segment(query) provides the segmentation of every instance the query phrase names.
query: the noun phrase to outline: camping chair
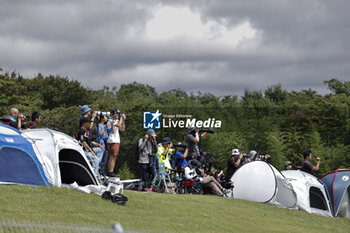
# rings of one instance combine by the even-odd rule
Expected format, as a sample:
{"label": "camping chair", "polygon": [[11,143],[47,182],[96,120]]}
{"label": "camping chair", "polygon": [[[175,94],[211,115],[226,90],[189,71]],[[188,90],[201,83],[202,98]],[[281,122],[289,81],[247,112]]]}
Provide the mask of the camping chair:
{"label": "camping chair", "polygon": [[168,179],[169,184],[169,188],[171,188],[172,192],[173,193],[175,194],[174,186],[172,182],[171,181],[169,173],[166,172],[166,168],[163,162],[159,162],[159,168],[157,173],[152,182],[153,186],[158,188],[162,185],[162,181],[163,182],[166,192],[169,193],[169,191],[167,181]]}

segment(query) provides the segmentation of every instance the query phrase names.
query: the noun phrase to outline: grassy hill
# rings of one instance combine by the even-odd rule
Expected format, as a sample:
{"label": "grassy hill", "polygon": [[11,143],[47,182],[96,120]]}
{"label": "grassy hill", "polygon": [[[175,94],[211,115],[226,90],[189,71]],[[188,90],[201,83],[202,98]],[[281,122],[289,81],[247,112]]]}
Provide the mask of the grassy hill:
{"label": "grassy hill", "polygon": [[269,205],[239,200],[227,199],[214,196],[155,194],[127,191],[123,193],[130,199],[125,206],[119,206],[94,194],[87,194],[64,188],[35,187],[11,185],[0,185],[0,220],[10,220],[50,222],[61,224],[91,224],[95,226],[108,227],[117,222],[121,223],[125,230],[137,232],[256,232],[350,232],[350,220],[341,218],[330,218],[313,215],[301,211],[278,208]]}

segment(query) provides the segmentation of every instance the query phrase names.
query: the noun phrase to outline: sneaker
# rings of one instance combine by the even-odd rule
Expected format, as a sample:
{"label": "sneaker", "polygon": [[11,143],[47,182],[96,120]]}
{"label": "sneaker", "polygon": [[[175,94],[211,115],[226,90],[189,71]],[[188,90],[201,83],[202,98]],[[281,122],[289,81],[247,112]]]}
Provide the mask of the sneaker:
{"label": "sneaker", "polygon": [[230,191],[229,189],[224,189],[226,188],[222,189],[223,194],[227,194],[231,192]]}
{"label": "sneaker", "polygon": [[117,174],[116,174],[112,172],[107,172],[107,176],[110,177],[117,177]]}

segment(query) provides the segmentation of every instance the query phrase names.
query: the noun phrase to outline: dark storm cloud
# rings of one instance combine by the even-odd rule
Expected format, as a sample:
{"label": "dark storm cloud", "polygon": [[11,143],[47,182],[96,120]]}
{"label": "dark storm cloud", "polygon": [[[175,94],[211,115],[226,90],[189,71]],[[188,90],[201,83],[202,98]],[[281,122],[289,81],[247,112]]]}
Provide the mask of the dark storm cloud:
{"label": "dark storm cloud", "polygon": [[[307,1],[297,0],[292,1],[282,0],[247,1],[181,1],[94,1],[8,1],[2,1],[0,12],[0,67],[7,71],[15,70],[29,77],[39,72],[46,74],[58,74],[78,80],[91,88],[99,88],[104,85],[115,86],[134,81],[150,84],[160,91],[180,88],[189,92],[208,91],[220,96],[233,94],[241,95],[245,88],[253,90],[262,90],[269,86],[280,83],[285,89],[294,90],[312,88],[323,93],[327,91],[322,81],[335,77],[341,80],[348,79],[350,72],[349,64],[350,58],[347,52],[347,44],[350,38],[348,27],[350,2],[337,0],[332,2],[311,0]],[[228,28],[232,28],[248,20],[257,31],[256,46],[229,48],[222,44],[205,41],[180,38],[161,40],[154,40],[145,36],[145,26],[152,17],[152,9],[157,6],[189,7],[193,12],[199,13],[203,22],[216,21],[224,22]]]}

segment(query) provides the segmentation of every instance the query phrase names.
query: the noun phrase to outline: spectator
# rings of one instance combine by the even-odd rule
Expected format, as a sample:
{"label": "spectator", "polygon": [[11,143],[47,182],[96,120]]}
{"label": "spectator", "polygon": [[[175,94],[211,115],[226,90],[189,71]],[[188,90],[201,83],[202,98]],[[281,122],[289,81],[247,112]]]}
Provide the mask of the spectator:
{"label": "spectator", "polygon": [[[82,126],[78,130],[76,136],[77,140],[78,140],[82,143],[84,151],[88,159],[91,160],[94,173],[96,177],[99,177],[98,170],[100,161],[101,161],[104,152],[103,151],[105,150],[103,146],[96,142],[92,140],[90,133],[91,121],[89,118],[86,117],[81,120]],[[92,147],[93,145],[99,147]]]}
{"label": "spectator", "polygon": [[158,147],[158,152],[157,150],[158,156],[158,162],[161,163],[163,162],[166,168],[171,169],[172,169],[172,167],[170,163],[169,157],[174,153],[174,149],[171,148],[173,145],[168,137],[164,137],[166,138],[162,138],[162,142],[160,147]]}
{"label": "spectator", "polygon": [[318,156],[316,159],[316,164],[315,166],[311,164],[312,154],[311,150],[307,150],[309,151],[305,151],[303,155],[304,158],[304,162],[303,160],[301,170],[310,174],[314,175],[314,171],[318,171],[319,169],[320,163],[320,159]]}
{"label": "spectator", "polygon": [[219,196],[223,196],[225,194],[229,193],[229,190],[223,188],[219,182],[212,176],[208,176],[205,172],[203,168],[201,169],[200,170],[201,175],[200,173],[201,178],[199,178],[202,184],[205,186],[209,187],[214,193],[215,194]]}
{"label": "spectator", "polygon": [[198,144],[201,140],[203,138],[209,133],[205,132],[201,134],[199,134],[199,129],[194,127],[190,127],[188,130],[187,140],[188,148],[188,156],[187,160],[191,160],[194,159],[198,161],[200,160],[200,152]]}
{"label": "spectator", "polygon": [[291,162],[290,161],[286,161],[284,165],[284,169],[287,170],[293,170],[293,167]]}
{"label": "spectator", "polygon": [[226,180],[229,181],[238,168],[240,167],[243,154],[240,153],[238,149],[234,149],[233,148],[232,153],[231,157],[228,159],[227,166],[227,170],[226,175],[227,173]]}
{"label": "spectator", "polygon": [[31,117],[31,121],[32,121],[28,127],[28,129],[34,129],[38,128],[38,126],[40,123],[42,119],[42,118],[39,112],[34,112]]}
{"label": "spectator", "polygon": [[[82,115],[79,122],[79,129],[82,125],[82,120],[83,118],[87,118],[89,117],[91,112],[91,108],[87,105],[83,105],[81,108],[81,115]],[[94,122],[96,115],[95,111],[94,113],[93,111],[91,118],[92,124],[90,128],[93,129],[95,126]],[[91,134],[91,129],[90,132]]]}
{"label": "spectator", "polygon": [[220,172],[219,174],[216,169],[213,166],[209,172],[209,175],[212,176],[220,183],[224,181],[224,174],[222,169]]}
{"label": "spectator", "polygon": [[149,129],[143,138],[140,138],[138,143],[140,152],[138,161],[140,169],[142,181],[143,181],[145,187],[143,188],[147,191],[151,191],[151,179],[153,172],[153,162],[149,159],[155,154],[153,154],[156,150],[157,146],[156,137],[155,131],[153,129]]}
{"label": "spectator", "polygon": [[[188,154],[188,147],[186,146],[182,147],[178,147],[176,154],[176,164],[178,172],[178,173],[182,173],[184,172],[184,168],[188,166],[188,162],[187,162],[186,158]],[[186,145],[188,144],[179,142],[178,144],[181,144]]]}
{"label": "spectator", "polygon": [[108,129],[108,125],[107,123],[108,119],[106,115],[105,115],[101,112],[99,116],[98,115],[99,121],[99,122],[96,129],[97,139],[98,143],[102,145],[105,148],[103,156],[99,165],[100,170],[100,174],[103,176],[105,176],[105,166],[108,160],[108,149],[107,144],[108,134],[110,131],[110,126]]}
{"label": "spectator", "polygon": [[252,161],[265,161],[265,162],[269,160],[272,157],[268,154],[264,155],[261,155],[254,150],[252,150],[247,154],[249,155],[244,156],[245,158],[244,164]]}
{"label": "spectator", "polygon": [[9,117],[10,121],[6,123],[8,125],[19,130],[22,130],[23,124],[23,122],[26,117],[21,113],[20,114],[18,109],[13,107],[13,108],[10,109],[10,113]]}
{"label": "spectator", "polygon": [[109,149],[108,169],[107,176],[115,177],[116,175],[117,174],[113,173],[115,166],[116,160],[119,153],[120,143],[120,139],[119,130],[121,131],[125,131],[125,121],[126,117],[125,114],[121,114],[120,109],[116,109],[112,111],[111,110],[111,114],[112,118],[109,123],[110,125],[111,123],[111,130],[107,141]]}

